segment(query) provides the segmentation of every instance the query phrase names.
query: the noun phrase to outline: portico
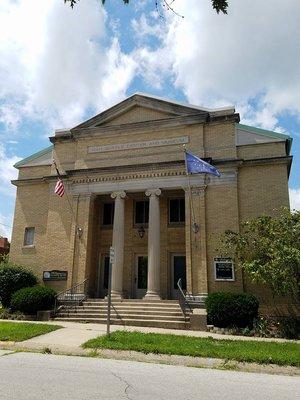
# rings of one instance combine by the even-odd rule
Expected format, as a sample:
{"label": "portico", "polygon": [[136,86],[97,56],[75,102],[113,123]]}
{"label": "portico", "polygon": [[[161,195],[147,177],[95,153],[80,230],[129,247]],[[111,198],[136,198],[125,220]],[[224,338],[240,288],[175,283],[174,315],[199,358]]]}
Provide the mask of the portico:
{"label": "portico", "polygon": [[[88,254],[85,259],[90,261],[83,265],[78,262],[74,263],[74,275],[77,280],[89,277],[90,292],[92,296],[101,298],[107,295],[109,246],[113,246],[115,250],[114,262],[112,266],[112,298],[143,298],[147,300],[154,300],[176,298],[177,280],[181,277],[185,284],[187,280],[186,267],[186,226],[185,217],[186,211],[185,202],[186,192],[182,189],[169,190],[157,188],[153,188],[142,191],[136,192],[115,191],[110,194],[95,195],[91,197],[93,205],[90,209],[93,214],[91,218],[91,226],[84,228],[91,231],[89,238],[92,245],[87,247]],[[177,266],[176,262],[179,255],[184,259],[181,271],[173,271]],[[181,212],[181,220],[173,217],[174,222],[170,222],[170,206],[175,214]],[[84,241],[84,236],[75,239],[79,242]],[[79,204],[85,200],[83,196],[81,201],[79,195]],[[85,275],[79,275],[81,271],[85,270]],[[181,207],[179,211],[179,201]]]}
{"label": "portico", "polygon": [[[205,233],[205,212],[204,201],[207,184],[220,184],[214,177],[210,180],[200,175],[191,176],[191,194],[188,189],[188,182],[183,161],[161,163],[154,171],[149,164],[123,168],[122,174],[116,175],[116,168],[106,168],[102,176],[97,170],[97,179],[76,176],[70,189],[81,204],[81,197],[90,196],[93,204],[89,240],[93,243],[90,249],[92,256],[84,258],[91,261],[85,265],[74,264],[75,281],[89,277],[91,294],[96,297],[106,297],[106,290],[104,280],[108,278],[108,255],[111,244],[115,249],[115,258],[112,270],[112,296],[116,298],[143,298],[147,300],[170,299],[177,297],[177,281],[181,277],[188,291],[201,295],[207,295],[207,280],[199,278],[192,270],[192,263],[201,259],[200,251],[204,252],[202,268],[207,268],[206,261],[205,244],[203,250],[199,245]],[[199,223],[199,232],[193,233],[191,225],[191,199],[196,218]],[[143,203],[147,206],[147,216],[144,220],[136,215]],[[227,171],[222,179],[229,181],[235,177]],[[141,227],[144,231],[143,238],[138,234]],[[84,275],[76,273],[76,270],[86,271]],[[171,218],[170,212],[181,213]],[[106,212],[113,214],[105,219]],[[75,240],[82,242],[83,238]]]}

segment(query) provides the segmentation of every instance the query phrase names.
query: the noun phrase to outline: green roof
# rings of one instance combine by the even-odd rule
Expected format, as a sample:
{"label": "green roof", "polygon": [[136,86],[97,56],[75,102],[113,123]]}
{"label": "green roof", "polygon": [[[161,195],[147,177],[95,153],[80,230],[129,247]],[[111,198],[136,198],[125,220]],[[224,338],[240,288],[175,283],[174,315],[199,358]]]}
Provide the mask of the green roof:
{"label": "green roof", "polygon": [[237,124],[236,124],[238,129],[245,130],[262,135],[274,138],[283,139],[291,139],[291,137],[289,135],[276,132],[263,129],[245,125],[239,123]]}
{"label": "green roof", "polygon": [[289,154],[291,147],[292,142],[292,138],[289,135],[276,132],[259,128],[254,127],[237,123],[236,125],[237,129],[243,130],[265,136],[277,139],[281,139],[286,141],[287,149],[287,153]]}
{"label": "green roof", "polygon": [[15,168],[17,168],[21,167],[28,162],[33,160],[49,152],[54,146],[52,145],[39,151],[21,160],[14,165]]}

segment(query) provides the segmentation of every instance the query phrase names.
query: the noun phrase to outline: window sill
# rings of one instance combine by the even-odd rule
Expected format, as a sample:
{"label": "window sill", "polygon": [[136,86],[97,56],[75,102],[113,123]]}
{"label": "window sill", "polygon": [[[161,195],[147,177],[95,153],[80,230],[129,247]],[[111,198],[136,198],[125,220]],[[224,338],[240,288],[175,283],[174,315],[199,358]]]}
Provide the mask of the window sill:
{"label": "window sill", "polygon": [[24,245],[23,244],[22,249],[35,249],[35,245]]}
{"label": "window sill", "polygon": [[168,223],[168,228],[179,228],[177,227],[184,228],[185,226],[185,222],[170,222],[172,223]]}
{"label": "window sill", "polygon": [[215,278],[215,281],[218,282],[233,282],[235,281],[234,277],[233,279],[224,279],[220,278],[220,279]]}

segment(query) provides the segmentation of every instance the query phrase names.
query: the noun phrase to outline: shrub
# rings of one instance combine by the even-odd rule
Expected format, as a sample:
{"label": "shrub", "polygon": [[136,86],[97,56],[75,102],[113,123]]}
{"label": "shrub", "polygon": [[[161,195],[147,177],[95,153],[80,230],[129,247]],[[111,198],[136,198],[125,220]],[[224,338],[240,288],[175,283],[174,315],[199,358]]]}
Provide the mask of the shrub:
{"label": "shrub", "polygon": [[299,339],[300,337],[300,317],[292,316],[288,316],[290,317],[282,317],[280,320],[279,324],[279,328],[280,336],[281,336],[288,339]]}
{"label": "shrub", "polygon": [[238,294],[223,292],[218,292],[209,295],[206,300],[207,314],[209,323],[210,323],[218,327],[227,327],[234,326],[242,328],[248,327],[252,330],[253,324],[253,320],[257,317],[259,304],[257,298],[253,295],[244,293]]}
{"label": "shrub", "polygon": [[30,287],[21,289],[16,292],[12,295],[11,306],[12,309],[28,314],[33,315],[37,313],[37,311],[46,310],[52,309],[54,305],[56,292],[52,289],[47,287],[41,286]]}
{"label": "shrub", "polygon": [[13,293],[22,288],[27,287],[33,286],[37,284],[37,279],[35,275],[30,271],[20,265],[16,265],[8,261],[8,257],[4,257],[0,263],[0,301],[4,307],[9,307],[11,301],[11,297]]}

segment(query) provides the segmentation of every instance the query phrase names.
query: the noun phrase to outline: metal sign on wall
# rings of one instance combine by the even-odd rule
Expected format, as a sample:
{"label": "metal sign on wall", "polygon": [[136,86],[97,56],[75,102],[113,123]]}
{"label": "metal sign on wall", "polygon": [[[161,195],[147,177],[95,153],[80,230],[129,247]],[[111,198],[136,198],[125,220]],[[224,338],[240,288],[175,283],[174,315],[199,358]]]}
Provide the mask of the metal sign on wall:
{"label": "metal sign on wall", "polygon": [[53,270],[49,271],[43,271],[43,280],[46,281],[63,281],[67,280],[68,272],[66,271]]}

